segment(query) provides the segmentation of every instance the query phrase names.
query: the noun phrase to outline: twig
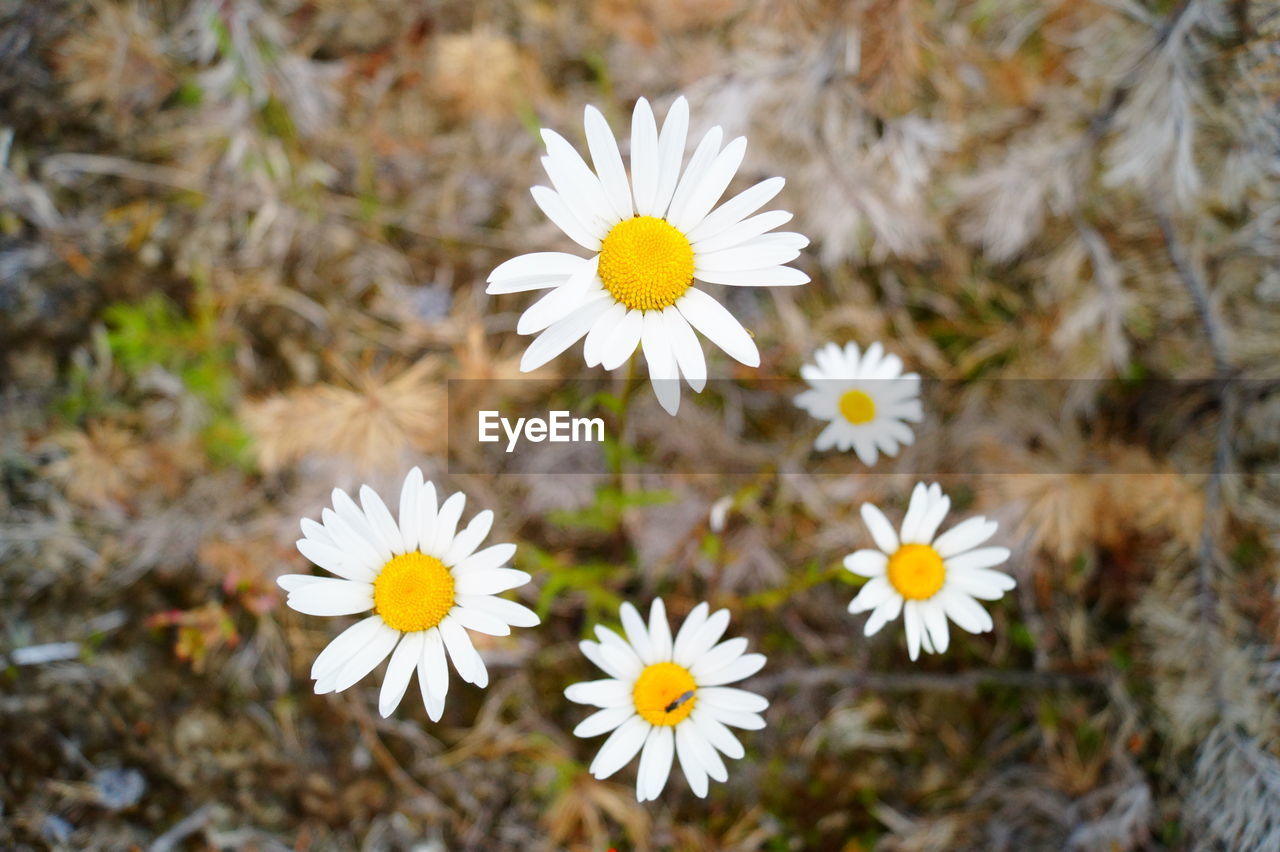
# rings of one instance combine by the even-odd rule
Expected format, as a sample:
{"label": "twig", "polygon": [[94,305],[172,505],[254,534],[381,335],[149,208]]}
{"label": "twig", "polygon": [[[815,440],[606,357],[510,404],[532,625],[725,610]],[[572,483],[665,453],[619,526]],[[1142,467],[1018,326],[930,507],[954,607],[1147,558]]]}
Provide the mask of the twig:
{"label": "twig", "polygon": [[[1223,477],[1230,462],[1231,444],[1238,401],[1235,383],[1231,380],[1234,372],[1228,353],[1224,329],[1213,311],[1207,284],[1180,242],[1168,213],[1157,203],[1156,214],[1172,264],[1196,308],[1214,363],[1215,388],[1218,400],[1219,414],[1211,472],[1206,487],[1204,518],[1201,532],[1197,564],[1197,600],[1199,619],[1206,636],[1216,634],[1217,597],[1213,581],[1215,555],[1218,549],[1216,534],[1217,517],[1221,509]],[[1224,702],[1220,669],[1212,665],[1215,700],[1221,706]],[[1205,646],[1212,653],[1212,642]]]}
{"label": "twig", "polygon": [[1183,0],[1167,15],[1159,29],[1150,47],[1139,61],[1135,63],[1109,93],[1102,108],[1095,112],[1089,123],[1089,136],[1095,140],[1101,138],[1109,129],[1112,121],[1127,98],[1129,93],[1137,81],[1139,70],[1145,57],[1162,48],[1178,30],[1184,16],[1194,9],[1198,8],[1199,0]]}

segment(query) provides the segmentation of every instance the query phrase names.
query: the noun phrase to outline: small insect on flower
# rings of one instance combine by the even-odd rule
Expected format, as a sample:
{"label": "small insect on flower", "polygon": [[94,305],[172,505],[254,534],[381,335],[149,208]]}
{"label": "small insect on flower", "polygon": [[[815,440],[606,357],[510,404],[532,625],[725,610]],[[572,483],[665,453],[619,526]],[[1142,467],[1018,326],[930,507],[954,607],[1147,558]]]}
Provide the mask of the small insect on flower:
{"label": "small insect on flower", "polygon": [[851,341],[842,348],[831,342],[815,352],[815,363],[802,365],[801,374],[811,387],[795,397],[795,403],[815,418],[829,422],[815,441],[815,450],[824,451],[834,447],[842,451],[854,450],[861,461],[868,466],[875,465],[880,451],[890,458],[897,455],[900,445],[912,444],[915,436],[907,422],[921,422],[923,414],[919,397],[920,379],[916,373],[903,373],[903,362],[897,355],[885,353],[880,342],[873,343],[863,352]]}
{"label": "small insect on flower", "polygon": [[606,779],[640,753],[637,793],[640,802],[657,798],[665,786],[673,760],[677,758],[693,792],[701,798],[708,794],[708,778],[724,782],[728,773],[720,754],[736,759],[744,756],[744,748],[728,728],[761,729],[765,724],[761,714],[769,702],[755,693],[726,686],[755,674],[766,662],[762,654],[746,654],[747,639],[737,638],[719,642],[730,621],[727,609],[711,613],[705,602],[692,609],[673,641],[662,600],[656,598],[651,607],[647,626],[631,603],[623,603],[620,616],[627,639],[600,625],[594,629],[599,642],[587,640],[579,643],[584,654],[610,678],[570,685],[564,693],[569,700],[602,708],[575,727],[574,735],[587,738],[612,731],[589,768],[593,777]]}
{"label": "small insect on flower", "polygon": [[488,672],[466,630],[497,636],[509,635],[511,627],[537,626],[539,617],[523,605],[495,596],[531,580],[526,572],[504,567],[515,553],[515,544],[499,544],[476,550],[489,533],[495,516],[488,509],[477,514],[463,530],[457,530],[466,499],[459,491],[438,505],[436,489],[415,466],[403,483],[397,521],[374,490],[363,485],[358,506],[341,488],[333,491],[334,508],[322,511],[322,523],[302,519],[303,538],[296,543],[301,553],[336,578],[294,574],[278,577],[278,584],[289,593],[287,605],[304,614],[324,616],[350,615],[374,609],[374,614],[343,631],[317,656],[311,671],[317,694],[342,691],[361,679],[391,655],[380,694],[379,711],[386,718],[398,706],[415,671],[428,715],[435,722],[442,716],[449,681],[446,654],[463,680],[484,688],[488,682]]}
{"label": "small insect on flower", "polygon": [[689,107],[683,96],[673,103],[659,131],[651,106],[643,97],[636,103],[631,125],[630,178],[607,120],[591,105],[585,109],[585,130],[594,171],[566,139],[548,128],[541,132],[548,151],[542,162],[553,186],[532,188],[533,198],[549,219],[591,256],[548,251],[522,255],[501,264],[489,275],[487,293],[500,294],[551,289],[521,315],[516,332],[536,335],[520,363],[523,372],[539,368],[584,338],[585,364],[615,370],[641,348],[658,401],[673,415],[679,408],[681,375],[696,393],[704,388],[708,368],[695,329],[741,363],[756,368],[761,358],[750,335],[722,304],[693,283],[755,287],[802,285],[810,280],[805,273],[788,265],[809,242],[799,233],[773,231],[790,220],[792,214],[777,210],[751,215],[777,195],[785,182],[779,176],[763,181],[716,206],[740,167],[747,145],[742,136],[721,147],[723,131],[713,126],[684,163]]}
{"label": "small insect on flower", "polygon": [[922,646],[927,653],[945,653],[949,644],[948,619],[972,634],[991,631],[993,619],[976,600],[997,600],[1016,585],[1013,576],[990,569],[1008,560],[1011,551],[1004,547],[979,547],[997,531],[998,523],[980,516],[968,519],[934,538],[950,507],[950,499],[943,495],[939,485],[916,484],[899,535],[878,508],[867,502],[860,511],[878,549],[861,549],[844,558],[844,568],[869,580],[847,607],[852,614],[871,610],[863,632],[870,637],[902,612],[910,658],[915,661]]}

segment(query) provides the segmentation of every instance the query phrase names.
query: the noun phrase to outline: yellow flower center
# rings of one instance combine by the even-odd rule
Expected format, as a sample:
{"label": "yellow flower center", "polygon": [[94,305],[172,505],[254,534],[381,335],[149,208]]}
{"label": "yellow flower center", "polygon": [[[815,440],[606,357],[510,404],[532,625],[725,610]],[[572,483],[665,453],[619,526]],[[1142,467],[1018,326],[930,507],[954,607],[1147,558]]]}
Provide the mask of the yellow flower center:
{"label": "yellow flower center", "polygon": [[875,403],[871,396],[864,391],[855,389],[844,392],[841,396],[839,402],[839,410],[843,417],[852,424],[859,425],[872,421],[875,417],[876,409]]}
{"label": "yellow flower center", "polygon": [[696,684],[690,673],[683,667],[675,663],[665,662],[649,665],[643,670],[633,687],[633,701],[640,716],[655,726],[674,726],[688,717],[696,705]]}
{"label": "yellow flower center", "polygon": [[599,275],[605,287],[616,300],[630,309],[647,310],[660,310],[674,304],[691,285],[694,268],[694,253],[689,240],[677,229],[664,220],[650,216],[637,216],[623,221],[614,226],[603,241],[599,261]]}
{"label": "yellow flower center", "polygon": [[890,557],[887,570],[888,578],[893,587],[907,600],[921,600],[930,598],[942,587],[945,576],[945,568],[942,558],[932,546],[920,544],[907,544],[902,546]]}
{"label": "yellow flower center", "polygon": [[439,624],[451,609],[455,600],[455,586],[453,577],[447,567],[437,558],[416,551],[393,557],[382,569],[374,583],[375,610],[387,625],[402,632],[414,632],[428,629]]}

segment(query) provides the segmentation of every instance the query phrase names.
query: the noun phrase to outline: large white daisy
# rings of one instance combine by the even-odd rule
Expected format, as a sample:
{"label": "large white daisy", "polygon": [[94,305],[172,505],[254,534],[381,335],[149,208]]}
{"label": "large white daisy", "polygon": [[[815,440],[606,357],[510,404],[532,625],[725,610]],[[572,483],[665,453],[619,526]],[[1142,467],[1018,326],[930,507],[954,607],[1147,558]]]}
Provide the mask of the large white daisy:
{"label": "large white daisy", "polygon": [[890,457],[896,456],[900,445],[911,445],[915,436],[907,422],[919,422],[924,418],[920,398],[920,377],[915,373],[903,373],[903,362],[897,355],[885,353],[880,342],[872,343],[863,354],[856,343],[850,342],[842,348],[832,342],[814,352],[814,363],[801,366],[801,375],[811,387],[795,397],[795,403],[817,419],[829,422],[816,439],[815,450],[822,451],[835,447],[842,451],[853,449],[864,464],[874,466],[880,452]]}
{"label": "large white daisy", "polygon": [[528,583],[530,574],[505,567],[516,551],[514,544],[498,544],[476,551],[492,527],[494,516],[488,509],[477,514],[463,530],[457,531],[466,496],[456,492],[438,505],[436,489],[416,467],[406,476],[401,493],[397,522],[373,488],[362,486],[359,505],[340,488],[333,491],[333,509],[324,509],[321,524],[307,518],[301,521],[304,537],[296,543],[302,554],[335,577],[289,574],[277,578],[291,608],[308,615],[339,616],[375,611],[337,636],[317,657],[310,671],[318,694],[346,690],[391,656],[380,694],[379,711],[386,718],[399,704],[415,671],[428,715],[435,722],[441,717],[449,683],[446,654],[463,680],[484,688],[488,682],[488,672],[466,630],[497,636],[509,635],[511,626],[528,627],[540,623],[537,615],[526,607],[495,595]]}
{"label": "large white daisy", "polygon": [[878,549],[861,549],[844,558],[845,569],[869,579],[848,607],[851,614],[871,610],[863,632],[869,637],[902,613],[910,658],[915,661],[922,646],[927,653],[945,653],[949,643],[948,619],[972,634],[992,630],[992,618],[976,600],[997,600],[1016,585],[1013,576],[990,569],[1008,560],[1011,551],[1004,547],[979,547],[997,531],[998,523],[981,516],[969,518],[936,538],[934,536],[950,507],[950,499],[943,494],[939,485],[916,484],[899,535],[876,505],[863,504],[860,511]]}
{"label": "large white daisy", "polygon": [[692,609],[673,640],[662,599],[654,599],[647,626],[631,603],[621,605],[621,620],[627,639],[600,625],[594,629],[600,642],[585,640],[579,644],[585,656],[610,677],[606,679],[573,684],[564,691],[568,700],[601,708],[573,730],[578,737],[592,737],[612,731],[589,768],[593,777],[606,779],[640,753],[636,795],[640,802],[657,798],[665,786],[674,757],[678,758],[692,791],[701,798],[708,793],[708,777],[723,782],[728,774],[720,753],[737,760],[745,751],[728,727],[756,730],[766,725],[760,714],[769,702],[755,693],[726,686],[755,674],[766,663],[763,654],[746,654],[747,639],[741,637],[719,642],[730,621],[727,609],[711,613],[705,602]]}
{"label": "large white daisy", "polygon": [[799,233],[773,231],[790,220],[792,214],[778,210],[754,214],[780,191],[784,182],[779,176],[761,182],[716,207],[742,161],[747,141],[740,136],[722,147],[722,128],[708,130],[685,165],[684,156],[689,118],[688,102],[682,96],[673,103],[659,132],[649,102],[642,97],[633,109],[629,178],[607,120],[592,106],[585,107],[586,137],[594,172],[568,141],[550,129],[541,130],[548,154],[542,161],[552,185],[532,188],[535,202],[565,234],[589,253],[588,258],[556,251],[521,255],[498,266],[489,276],[488,294],[551,289],[520,316],[517,332],[537,335],[522,358],[521,370],[534,371],[585,337],[585,364],[615,370],[641,347],[658,400],[672,415],[678,410],[680,375],[699,393],[705,384],[708,369],[695,329],[738,361],[755,368],[760,356],[749,332],[715,299],[693,283],[747,286],[783,286],[807,283],[808,275],[787,265],[809,242]]}

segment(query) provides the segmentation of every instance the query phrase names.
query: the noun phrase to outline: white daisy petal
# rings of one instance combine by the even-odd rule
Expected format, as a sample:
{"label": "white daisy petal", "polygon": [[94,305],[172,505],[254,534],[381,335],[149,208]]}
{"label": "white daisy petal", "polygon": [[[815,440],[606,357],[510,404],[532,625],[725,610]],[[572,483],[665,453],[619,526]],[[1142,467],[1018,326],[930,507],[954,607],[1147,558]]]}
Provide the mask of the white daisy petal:
{"label": "white daisy petal", "polygon": [[634,213],[630,187],[624,165],[613,134],[602,114],[594,106],[587,106],[584,111],[584,122],[589,149],[595,170],[618,221],[631,217]]}
{"label": "white daisy petal", "polygon": [[918,658],[922,635],[923,626],[918,607],[919,602],[915,600],[909,600],[904,603],[903,612],[904,624],[910,659],[914,661]]}
{"label": "white daisy petal", "polygon": [[643,786],[645,793],[640,797],[640,801],[656,799],[665,786],[674,759],[674,734],[670,726],[661,726],[653,729],[649,736],[642,753],[638,787]]}
{"label": "white daisy petal", "polygon": [[517,602],[489,595],[472,595],[458,594],[455,601],[459,607],[477,610],[495,618],[513,627],[532,627],[540,624],[540,619],[534,611]]}
{"label": "white daisy petal", "polygon": [[621,621],[628,640],[644,664],[649,665],[659,661],[659,657],[655,655],[653,645],[650,641],[648,631],[639,613],[630,602],[624,602],[620,609]]}
{"label": "white daisy petal", "polygon": [[[565,274],[563,275],[545,275],[514,278],[488,284],[485,293],[491,295],[502,295],[548,289],[558,287],[566,283],[570,276]],[[580,262],[587,258],[574,258]]]}
{"label": "white daisy petal", "polygon": [[664,603],[661,598],[655,598],[651,605],[648,624],[648,634],[656,661],[669,661],[672,657],[673,642]]}
{"label": "white daisy petal", "polygon": [[593,298],[581,307],[564,318],[556,322],[534,339],[522,357],[520,367],[521,372],[530,372],[539,368],[559,355],[587,334],[593,324],[613,304],[605,294]]}
{"label": "white daisy petal", "polygon": [[871,614],[864,627],[864,635],[869,637],[875,634],[887,623],[897,618],[901,611],[904,601],[900,595],[893,595],[880,604]]}
{"label": "white daisy petal", "polygon": [[618,368],[632,356],[641,340],[644,325],[643,312],[629,309],[615,327],[610,339],[604,342],[600,351],[601,356],[600,363],[603,368],[610,371]]}
{"label": "white daisy petal", "polygon": [[310,671],[310,677],[315,680],[333,673],[340,669],[353,655],[372,640],[385,624],[379,616],[372,615],[350,626],[331,641],[316,658]]}
{"label": "white daisy petal", "polygon": [[675,415],[678,410],[680,399],[679,375],[674,353],[666,334],[666,324],[660,311],[646,311],[643,316],[643,326],[641,343],[655,395],[664,409],[670,414]]}
{"label": "white daisy petal", "polygon": [[[687,665],[688,658],[685,652],[692,639],[705,623],[710,611],[707,602],[701,602],[693,608],[686,617],[674,639],[672,660],[682,665]],[[725,624],[729,623],[727,610],[725,616]],[[713,640],[707,647],[713,644],[717,640]]]}
{"label": "white daisy petal", "polygon": [[563,198],[570,199],[586,212],[580,218],[590,225],[598,223],[606,229],[620,220],[615,214],[600,182],[570,143],[552,129],[542,129],[541,134],[549,156],[543,159],[543,164],[556,190]]}
{"label": "white daisy petal", "polygon": [[304,537],[311,539],[321,544],[332,545],[336,543],[323,525],[309,518],[302,518],[300,524]]}
{"label": "white daisy petal", "polygon": [[579,269],[585,259],[577,255],[561,252],[534,252],[515,257],[502,263],[489,274],[488,281],[492,284],[516,280],[543,277],[552,277],[567,278]]}
{"label": "white daisy petal", "polygon": [[434,532],[430,546],[423,552],[438,558],[444,555],[452,544],[457,527],[458,522],[465,507],[466,495],[462,492],[455,492],[446,499],[441,507],[437,516]]}
{"label": "white daisy petal", "polygon": [[691,287],[675,305],[682,316],[699,332],[733,358],[750,367],[759,367],[760,357],[755,344],[745,329],[732,314],[717,301],[696,288]]}
{"label": "white daisy petal", "polygon": [[438,626],[439,631],[455,669],[463,680],[482,688],[488,685],[488,673],[483,660],[475,648],[465,630],[452,616],[446,616]]}
{"label": "white daisy petal", "polygon": [[933,544],[933,549],[945,559],[975,548],[992,537],[1000,527],[997,522],[978,516],[959,523],[942,534]]}
{"label": "white daisy petal", "polygon": [[623,304],[614,302],[593,324],[585,339],[583,352],[585,364],[590,368],[601,364],[604,352],[609,343],[615,336],[618,326],[627,314],[627,308]]}
{"label": "white daisy petal", "polygon": [[699,684],[706,683],[705,677],[717,672],[732,663],[743,655],[748,644],[748,640],[743,637],[735,637],[721,643],[699,657],[689,668],[690,673]]}
{"label": "white daisy petal", "polygon": [[413,552],[419,548],[419,529],[418,500],[423,486],[423,476],[420,468],[415,466],[405,478],[401,492],[398,517],[398,524],[403,552]]}
{"label": "white daisy petal", "polygon": [[504,621],[478,609],[459,606],[455,606],[450,613],[451,618],[466,629],[493,636],[509,636],[511,632],[509,625]]}
{"label": "white daisy petal", "polygon": [[792,214],[785,211],[769,211],[748,218],[714,236],[703,239],[693,248],[697,254],[708,254],[740,246],[792,220]]}
{"label": "white daisy petal", "polygon": [[317,578],[316,582],[310,583],[290,593],[287,599],[288,606],[303,614],[319,616],[335,616],[361,613],[373,608],[373,588],[370,584],[335,578]]}
{"label": "white daisy petal", "polygon": [[755,693],[737,688],[724,686],[706,687],[700,686],[697,693],[697,700],[699,704],[717,710],[727,710],[745,713],[761,713],[769,706],[769,702],[763,697]]}
{"label": "white daisy petal", "polygon": [[718,686],[738,682],[755,674],[765,665],[766,659],[762,654],[744,654],[726,665],[708,673],[700,675],[695,675],[700,686]]}
{"label": "white daisy petal", "polygon": [[715,718],[710,711],[695,707],[689,718],[693,721],[700,734],[716,749],[731,759],[739,759],[744,756],[745,750],[732,732]]}
{"label": "white daisy petal", "polygon": [[971,569],[982,569],[1001,564],[1008,560],[1011,552],[1007,547],[986,547],[969,551],[947,558],[945,561],[948,571],[961,571]]}
{"label": "white daisy petal", "polygon": [[371,640],[351,656],[338,671],[333,681],[331,691],[341,692],[353,685],[371,672],[390,654],[400,639],[401,633],[382,624]]}
{"label": "white daisy petal", "polygon": [[762,287],[767,286],[797,286],[810,282],[809,276],[801,270],[786,266],[775,266],[770,268],[745,271],[716,271],[699,268],[695,268],[694,277],[704,282],[734,286]]}
{"label": "white daisy petal", "polygon": [[914,487],[909,503],[900,528],[901,538],[902,543],[914,543],[920,541],[916,534],[921,521],[931,507],[927,486],[923,483],[917,483]]}
{"label": "white daisy petal", "polygon": [[666,215],[668,221],[674,223],[677,218],[682,216],[693,193],[698,187],[702,179],[717,157],[723,136],[722,129],[717,126],[710,129],[699,143],[678,183]]}
{"label": "white daisy petal", "polygon": [[501,567],[510,561],[516,552],[516,545],[508,543],[494,545],[474,553],[455,566],[453,572],[455,579],[463,574],[473,572],[486,571]]}
{"label": "white daisy petal", "polygon": [[[943,496],[931,503],[927,512],[921,519],[915,534],[914,542],[926,544],[931,542],[938,528],[944,519],[950,508],[950,497]],[[909,541],[904,534],[903,542]]]}
{"label": "white daisy petal", "polygon": [[[672,658],[675,662],[687,668],[704,655],[718,642],[726,630],[730,620],[730,612],[726,609],[721,609],[706,618],[698,628],[682,640],[677,638]],[[682,628],[681,637],[685,634]]]}
{"label": "white daisy petal", "polygon": [[465,595],[492,595],[525,585],[532,577],[524,571],[506,568],[496,568],[484,570],[472,570],[455,577],[455,593]]}
{"label": "white daisy petal", "polygon": [[845,557],[843,561],[844,567],[852,573],[869,578],[881,577],[886,571],[889,559],[887,555],[879,550],[861,549]]}
{"label": "white daisy petal", "polygon": [[894,588],[884,576],[877,576],[868,581],[848,605],[848,611],[854,614],[875,609],[891,596],[898,594]]}
{"label": "white daisy petal", "polygon": [[366,565],[348,557],[346,553],[337,546],[323,544],[317,540],[304,538],[297,541],[296,546],[302,555],[321,568],[342,578],[363,582],[372,582],[375,572]]}
{"label": "white daisy petal", "polygon": [[[801,252],[797,249],[764,245],[754,242],[744,246],[740,246],[709,253],[701,253],[696,256],[696,270],[714,273],[738,273],[753,270],[761,270],[786,264],[798,257]],[[695,277],[701,277],[695,270]]]}
{"label": "white daisy petal", "polygon": [[630,684],[618,679],[605,679],[601,680],[575,683],[566,688],[565,697],[572,702],[604,708],[613,708],[625,706],[634,712],[634,705],[632,701]]}
{"label": "white daisy petal", "polygon": [[919,602],[918,608],[925,628],[937,653],[943,653],[947,650],[949,643],[949,633],[945,611],[942,604],[930,597],[930,599]]}
{"label": "white daisy petal", "polygon": [[573,241],[589,251],[598,252],[604,235],[581,222],[564,199],[553,188],[542,186],[535,186],[530,189],[535,202],[551,222]]}
{"label": "white daisy petal", "polygon": [[700,241],[717,236],[753,213],[779,193],[786,182],[782,177],[775,177],[760,182],[730,199],[708,215],[695,227],[689,230],[686,235],[693,247],[698,250]]}
{"label": "white daisy petal", "polygon": [[700,798],[705,798],[708,791],[708,774],[701,757],[701,753],[695,741],[698,735],[694,726],[689,724],[675,726],[674,738],[676,755],[692,792]]}
{"label": "white daisy petal", "polygon": [[490,510],[484,510],[476,515],[464,530],[456,535],[451,545],[441,559],[446,566],[454,566],[471,556],[482,541],[489,535],[494,519],[494,513]]}
{"label": "white daisy petal", "polygon": [[686,140],[689,117],[689,109],[687,99],[681,95],[671,106],[664,121],[658,144],[658,174],[651,215],[661,218],[665,215],[679,178]]}
{"label": "white daisy petal", "polygon": [[766,724],[762,717],[757,714],[730,710],[716,709],[708,711],[723,725],[744,730],[759,730],[764,728]]}
{"label": "white daisy petal", "polygon": [[362,507],[373,531],[377,535],[382,546],[393,555],[403,552],[403,542],[398,526],[383,501],[374,490],[367,485],[363,485],[359,492]]}
{"label": "white daisy petal", "polygon": [[728,777],[727,769],[719,753],[702,733],[700,728],[695,724],[677,725],[676,734],[678,741],[681,736],[681,731],[686,732],[684,736],[696,754],[700,764],[710,778],[718,782],[725,782]]}
{"label": "white daisy petal", "polygon": [[659,162],[657,129],[652,110],[646,98],[640,97],[633,110],[630,155],[632,179],[632,191],[636,212],[642,216],[654,216],[654,203],[658,180]]}
{"label": "white daisy petal", "polygon": [[404,635],[392,654],[379,696],[379,713],[384,718],[389,717],[401,701],[418,664],[421,660],[424,632],[419,631]]}
{"label": "white daisy petal", "polygon": [[630,703],[623,705],[599,710],[578,724],[573,731],[573,735],[582,738],[593,737],[614,730],[636,714]]}
{"label": "white daisy petal", "polygon": [[417,502],[419,549],[425,551],[430,548],[434,540],[438,517],[438,499],[434,483],[426,482],[419,493]]}
{"label": "white daisy petal", "polygon": [[276,582],[279,587],[287,592],[291,592],[295,590],[325,578],[310,575],[294,574],[287,574],[276,577]]}
{"label": "white daisy petal", "polygon": [[962,629],[970,633],[979,634],[992,630],[994,625],[990,614],[970,596],[952,584],[940,591],[937,597],[947,616]]}
{"label": "white daisy petal", "polygon": [[631,760],[641,749],[652,726],[642,718],[638,716],[633,716],[616,729],[605,742],[590,765],[589,772],[595,778],[603,780],[614,774]]}
{"label": "white daisy petal", "polygon": [[681,210],[670,215],[669,222],[684,234],[702,222],[723,194],[740,166],[746,151],[747,141],[744,137],[737,137],[725,146],[706,170]]}
{"label": "white daisy petal", "polygon": [[599,643],[588,640],[579,641],[579,647],[583,654],[595,665],[612,678],[623,680],[633,680],[637,675],[640,668],[628,664],[627,658],[618,658],[611,654],[606,656],[604,647]]}
{"label": "white daisy petal", "polygon": [[[392,555],[390,548],[386,546],[381,536],[375,532],[366,514],[344,490],[336,487],[332,493],[333,510],[341,521],[346,523],[350,531],[370,545],[377,552],[379,564],[384,563],[390,559]],[[325,525],[332,529],[332,524],[326,518]]]}
{"label": "white daisy petal", "polygon": [[671,344],[678,368],[695,392],[701,392],[706,385],[707,371],[704,353],[692,329],[675,306],[669,306],[662,312],[665,325],[666,335]]}
{"label": "white daisy petal", "polygon": [[517,333],[523,335],[535,334],[562,320],[586,304],[605,297],[603,286],[596,276],[597,257],[585,262],[582,269],[563,284],[545,295],[523,312],[517,323]]}
{"label": "white daisy petal", "polygon": [[[449,674],[443,637],[437,627],[423,632],[422,656],[418,670],[419,687],[430,710],[433,704],[428,699],[429,695],[440,699],[441,707],[449,687]],[[432,717],[434,721],[438,721],[437,715]]]}
{"label": "white daisy petal", "polygon": [[861,515],[877,547],[886,554],[893,554],[898,550],[899,546],[898,538],[887,518],[879,508],[868,502],[861,505]]}
{"label": "white daisy petal", "polygon": [[601,642],[600,651],[612,664],[616,668],[623,672],[623,677],[627,679],[633,679],[637,677],[643,667],[643,663],[630,645],[615,633],[607,628],[597,624],[594,632]]}
{"label": "white daisy petal", "polygon": [[947,584],[952,585],[976,598],[986,600],[996,600],[1002,597],[1005,592],[1015,587],[1016,582],[1011,576],[1004,573],[987,569],[970,569],[966,570],[949,570]]}

